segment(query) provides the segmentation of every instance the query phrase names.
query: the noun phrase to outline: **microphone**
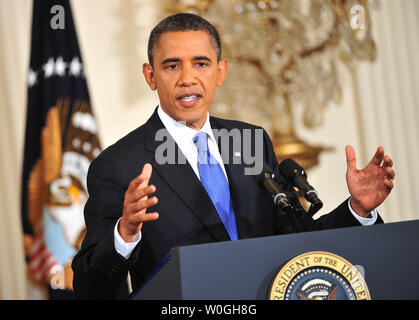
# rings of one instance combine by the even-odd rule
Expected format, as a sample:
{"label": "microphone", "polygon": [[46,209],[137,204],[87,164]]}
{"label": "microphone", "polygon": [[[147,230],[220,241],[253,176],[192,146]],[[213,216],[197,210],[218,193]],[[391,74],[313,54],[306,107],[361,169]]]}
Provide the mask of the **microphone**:
{"label": "microphone", "polygon": [[313,214],[322,208],[323,204],[321,200],[318,198],[318,194],[316,190],[308,183],[307,179],[307,175],[304,169],[296,162],[292,159],[288,158],[279,163],[279,170],[281,174],[287,181],[289,183],[298,188],[303,194],[306,200],[308,201],[313,205],[310,209],[309,214]]}
{"label": "microphone", "polygon": [[274,204],[286,210],[292,209],[293,207],[287,196],[285,192],[282,192],[280,188],[275,179],[275,176],[272,170],[267,163],[264,163],[262,173],[256,177],[257,181],[262,184],[265,188],[272,196]]}

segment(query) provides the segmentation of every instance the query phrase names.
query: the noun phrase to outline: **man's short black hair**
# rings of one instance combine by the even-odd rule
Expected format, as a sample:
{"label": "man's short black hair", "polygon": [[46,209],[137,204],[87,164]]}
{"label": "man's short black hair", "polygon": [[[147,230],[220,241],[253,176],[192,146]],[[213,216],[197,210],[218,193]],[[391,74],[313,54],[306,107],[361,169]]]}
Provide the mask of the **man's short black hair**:
{"label": "man's short black hair", "polygon": [[156,46],[158,42],[160,36],[164,33],[168,32],[191,31],[205,31],[209,34],[212,44],[216,50],[217,54],[217,61],[220,61],[221,57],[221,43],[220,38],[218,32],[212,24],[203,18],[197,15],[189,13],[179,13],[167,17],[160,22],[151,32],[149,39],[148,46],[148,56],[149,64],[153,66],[153,54]]}

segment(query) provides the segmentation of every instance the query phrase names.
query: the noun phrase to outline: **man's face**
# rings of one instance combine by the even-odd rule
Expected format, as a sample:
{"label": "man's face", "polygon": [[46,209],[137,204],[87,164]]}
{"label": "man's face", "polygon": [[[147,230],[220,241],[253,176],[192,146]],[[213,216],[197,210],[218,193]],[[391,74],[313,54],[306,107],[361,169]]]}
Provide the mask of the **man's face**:
{"label": "man's face", "polygon": [[187,31],[185,32],[168,32],[161,35],[154,51],[153,60],[154,67],[148,64],[143,64],[143,72],[147,82],[152,90],[157,90],[162,108],[169,116],[178,121],[185,121],[188,126],[199,130],[205,122],[208,110],[214,97],[216,87],[222,85],[228,68],[226,60],[217,61],[217,53],[210,40],[209,34],[204,31]]}

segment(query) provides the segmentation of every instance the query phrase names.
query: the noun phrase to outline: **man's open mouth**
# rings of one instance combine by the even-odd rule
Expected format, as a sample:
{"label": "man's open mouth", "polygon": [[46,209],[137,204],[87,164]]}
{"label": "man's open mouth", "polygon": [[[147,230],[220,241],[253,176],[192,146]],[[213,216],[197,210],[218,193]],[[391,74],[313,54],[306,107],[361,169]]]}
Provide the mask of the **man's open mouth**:
{"label": "man's open mouth", "polygon": [[186,107],[190,107],[196,104],[202,96],[199,94],[185,94],[175,99],[180,102],[180,104]]}

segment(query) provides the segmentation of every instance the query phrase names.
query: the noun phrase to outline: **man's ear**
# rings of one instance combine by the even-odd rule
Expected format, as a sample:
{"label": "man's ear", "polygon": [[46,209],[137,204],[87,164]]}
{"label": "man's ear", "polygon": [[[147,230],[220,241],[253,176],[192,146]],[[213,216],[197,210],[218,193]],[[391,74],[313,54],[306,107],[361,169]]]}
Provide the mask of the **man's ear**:
{"label": "man's ear", "polygon": [[218,62],[217,69],[217,86],[219,86],[220,87],[223,83],[225,79],[228,69],[228,65],[227,60],[221,60]]}
{"label": "man's ear", "polygon": [[149,64],[148,63],[144,63],[143,66],[142,71],[144,75],[145,79],[151,90],[156,90],[156,85],[154,81],[154,71],[153,67]]}

